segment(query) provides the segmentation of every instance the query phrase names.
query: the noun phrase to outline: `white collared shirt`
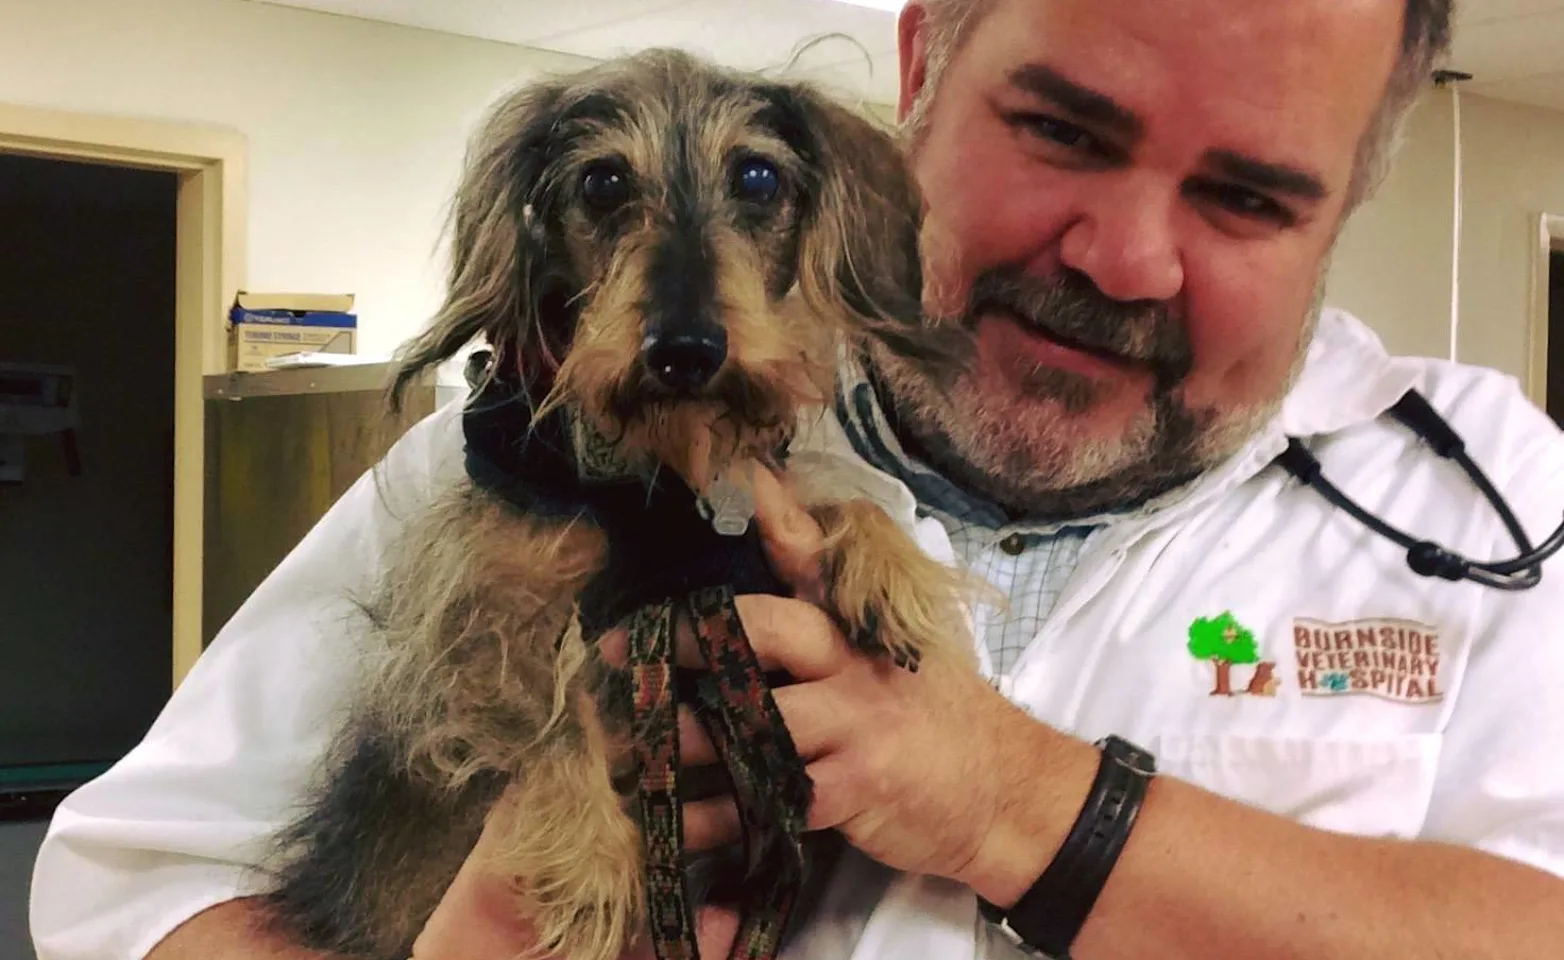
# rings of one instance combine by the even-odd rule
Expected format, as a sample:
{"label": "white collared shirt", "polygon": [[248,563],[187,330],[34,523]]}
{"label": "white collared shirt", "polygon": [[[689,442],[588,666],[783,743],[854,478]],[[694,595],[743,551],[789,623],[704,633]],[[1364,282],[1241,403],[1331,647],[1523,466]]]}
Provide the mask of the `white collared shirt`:
{"label": "white collared shirt", "polygon": [[[1511,556],[1515,549],[1496,517],[1463,475],[1380,414],[1410,386],[1423,391],[1460,434],[1537,541],[1564,519],[1564,435],[1505,376],[1436,361],[1391,358],[1356,319],[1329,310],[1322,319],[1309,363],[1276,423],[1229,463],[1178,495],[1108,524],[1090,538],[1049,615],[999,687],[1035,717],[1089,740],[1115,732],[1154,751],[1161,771],[1308,824],[1349,833],[1440,840],[1470,845],[1564,874],[1564,676],[1564,566],[1551,565],[1541,587],[1518,594],[1418,577],[1398,550],[1270,464],[1290,434],[1304,438],[1335,483],[1377,516],[1476,558]],[[205,654],[140,745],[110,771],[66,799],[55,816],[35,871],[31,922],[40,960],[137,960],[169,930],[205,907],[258,889],[248,867],[286,817],[323,749],[352,670],[353,599],[405,512],[461,475],[459,411],[447,408],[412,430],[388,459],[388,484],[362,479],[251,597]],[[788,951],[788,960],[963,959],[1001,955],[968,890],[850,859],[818,915]],[[954,559],[949,537],[901,482],[864,466],[829,419],[794,456],[801,469],[832,469],[841,489],[875,497],[936,556]],[[1236,662],[1220,668],[1212,651],[1230,651]]]}

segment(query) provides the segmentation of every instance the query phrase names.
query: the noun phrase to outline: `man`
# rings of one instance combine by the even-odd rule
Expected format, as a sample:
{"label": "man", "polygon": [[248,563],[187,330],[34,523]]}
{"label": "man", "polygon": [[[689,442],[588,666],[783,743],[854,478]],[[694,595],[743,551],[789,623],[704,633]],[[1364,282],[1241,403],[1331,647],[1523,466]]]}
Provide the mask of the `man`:
{"label": "man", "polygon": [[[812,825],[840,829],[856,849],[788,956],[966,958],[1019,952],[990,916],[1078,958],[1564,956],[1564,704],[1551,695],[1564,676],[1564,567],[1522,593],[1417,576],[1401,551],[1274,465],[1289,436],[1302,438],[1333,482],[1386,522],[1480,559],[1513,553],[1503,528],[1467,480],[1383,414],[1410,387],[1425,393],[1538,538],[1564,512],[1564,438],[1505,378],[1448,364],[1391,359],[1354,319],[1318,306],[1328,256],[1345,218],[1374,188],[1396,126],[1448,41],[1450,10],[1442,0],[1117,0],[928,0],[908,4],[899,21],[903,114],[928,207],[929,311],[975,329],[975,366],[954,383],[930,383],[882,356],[843,387],[841,429],[862,456],[919,496],[932,549],[948,546],[1010,595],[1007,609],[982,612],[983,677],[938,670],[878,673],[854,657],[806,602],[745,597],[744,618],[762,658],[800,678],[777,701],[818,785]],[[248,932],[242,866],[286,807],[300,744],[317,744],[320,712],[348,668],[331,655],[332,591],[375,556],[395,512],[362,487],[308,538],[232,623],[131,760],[63,805],[39,862],[33,919],[41,959],[301,956]],[[420,960],[510,957],[527,939],[502,909],[504,884],[473,860],[417,946]],[[409,505],[460,470],[450,412],[417,428],[390,459]],[[1131,823],[1094,786],[1110,734],[1150,751],[1158,766]],[[781,574],[807,584],[810,528],[776,489],[765,489],[760,519]],[[731,805],[718,799],[686,811],[692,844],[734,840]],[[1123,849],[1103,854],[1076,825],[1089,803]],[[719,956],[732,918],[707,911],[706,945]],[[265,619],[283,600],[312,624]],[[1056,857],[1078,864],[1069,882],[1051,887]],[[690,738],[689,762],[708,758],[710,746]]]}

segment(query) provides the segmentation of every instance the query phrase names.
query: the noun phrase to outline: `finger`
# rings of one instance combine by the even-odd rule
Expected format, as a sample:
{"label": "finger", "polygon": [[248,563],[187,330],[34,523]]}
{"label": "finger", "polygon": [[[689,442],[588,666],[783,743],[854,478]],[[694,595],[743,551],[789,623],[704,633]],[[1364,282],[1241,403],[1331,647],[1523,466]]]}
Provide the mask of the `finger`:
{"label": "finger", "polygon": [[681,804],[683,820],[683,836],[686,849],[690,851],[710,850],[740,842],[742,838],[742,827],[736,804],[731,795]]}
{"label": "finger", "polygon": [[536,932],[522,914],[515,889],[506,877],[490,872],[484,852],[494,843],[495,819],[491,818],[473,852],[464,863],[415,941],[412,953],[415,960],[507,960],[535,946]]}
{"label": "finger", "polygon": [[682,609],[677,616],[675,630],[676,664],[680,667],[697,670],[705,670],[708,665],[697,636],[696,627],[692,617]]}
{"label": "finger", "polygon": [[807,763],[818,761],[842,745],[844,732],[852,727],[851,713],[830,690],[828,684],[810,683],[773,690],[773,697],[788,735],[800,757]]}
{"label": "finger", "polygon": [[721,957],[730,955],[740,926],[740,919],[736,910],[729,907],[707,905],[697,909],[696,922],[697,944],[702,956],[711,957]]}
{"label": "finger", "polygon": [[[727,906],[705,905],[696,908],[695,921],[697,946],[702,956],[714,957],[729,956],[736,938],[741,921],[736,910]],[[655,949],[648,937],[644,933],[632,948],[622,956],[619,960],[657,960]]]}
{"label": "finger", "polygon": [[807,766],[806,771],[812,783],[812,798],[805,825],[806,831],[817,831],[840,828],[860,812],[859,791],[855,787],[856,777],[847,759],[841,754],[829,754]]}
{"label": "finger", "polygon": [[714,745],[704,729],[689,707],[680,706],[677,715],[677,727],[679,740],[680,764],[688,767],[709,765],[717,762],[718,757]]}
{"label": "finger", "polygon": [[769,563],[776,576],[791,587],[800,598],[819,604],[824,601],[821,555],[823,544],[823,532],[817,522],[773,473],[758,465],[754,471],[753,490],[756,525]]}
{"label": "finger", "polygon": [[599,654],[605,663],[615,668],[623,668],[628,662],[628,629],[622,625],[610,630],[601,637],[596,644]]}
{"label": "finger", "polygon": [[[791,681],[818,679],[833,674],[852,662],[852,652],[834,621],[819,607],[804,600],[764,594],[748,594],[735,597],[735,605],[741,624],[769,686],[780,686]],[[694,623],[688,616],[680,616],[676,631],[676,664],[685,670],[709,670]],[[696,678],[686,672],[679,678],[683,689],[687,690]]]}
{"label": "finger", "polygon": [[[674,624],[674,634],[677,666],[688,669],[702,669],[706,667],[706,662],[700,651],[693,624],[688,614],[681,609],[675,611]],[[629,661],[629,627],[623,624],[606,632],[597,642],[599,653],[605,663],[614,668],[624,669]]]}
{"label": "finger", "polygon": [[783,672],[798,681],[825,679],[844,669],[853,662],[853,654],[843,635],[831,618],[819,607],[801,600],[762,595],[746,595],[735,598],[739,616],[762,669]]}

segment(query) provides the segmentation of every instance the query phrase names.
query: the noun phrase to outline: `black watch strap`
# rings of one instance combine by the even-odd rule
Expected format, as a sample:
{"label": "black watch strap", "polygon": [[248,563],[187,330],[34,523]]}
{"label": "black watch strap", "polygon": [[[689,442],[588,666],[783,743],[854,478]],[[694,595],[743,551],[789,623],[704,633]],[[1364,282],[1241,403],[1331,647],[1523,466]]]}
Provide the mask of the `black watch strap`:
{"label": "black watch strap", "polygon": [[1096,744],[1102,752],[1097,773],[1079,815],[1051,864],[1009,911],[1001,911],[986,902],[982,906],[986,917],[1009,928],[1025,945],[1057,960],[1068,960],[1069,951],[1099,897],[1133,828],[1151,778],[1156,774],[1155,760],[1150,752],[1114,735]]}

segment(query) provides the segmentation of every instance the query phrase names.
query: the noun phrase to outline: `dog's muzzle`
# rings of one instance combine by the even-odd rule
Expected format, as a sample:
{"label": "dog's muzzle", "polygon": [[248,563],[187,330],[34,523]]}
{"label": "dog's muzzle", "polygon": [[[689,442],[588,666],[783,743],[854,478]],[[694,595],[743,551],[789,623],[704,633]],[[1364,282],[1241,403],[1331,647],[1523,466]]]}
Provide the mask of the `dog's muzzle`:
{"label": "dog's muzzle", "polygon": [[707,386],[724,364],[727,354],[727,337],[722,327],[712,324],[702,324],[682,329],[649,333],[643,341],[641,351],[642,361],[651,377],[661,386],[677,395],[684,396],[695,394]]}

